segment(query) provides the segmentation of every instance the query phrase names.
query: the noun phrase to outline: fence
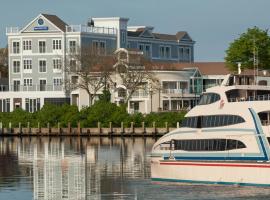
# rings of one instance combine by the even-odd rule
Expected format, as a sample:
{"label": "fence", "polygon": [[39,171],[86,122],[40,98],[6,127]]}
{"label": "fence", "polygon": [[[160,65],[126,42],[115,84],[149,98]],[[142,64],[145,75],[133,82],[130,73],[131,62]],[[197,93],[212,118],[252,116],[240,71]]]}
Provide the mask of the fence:
{"label": "fence", "polygon": [[[101,123],[99,122],[97,128],[81,128],[80,122],[76,127],[71,127],[71,125],[69,122],[67,128],[60,127],[60,123],[58,123],[58,127],[51,127],[48,122],[47,127],[40,127],[38,123],[38,127],[30,127],[30,123],[27,124],[27,127],[22,127],[20,122],[19,127],[13,128],[10,122],[8,127],[4,127],[0,121],[0,137],[3,136],[150,136],[159,137],[175,129],[168,126],[168,123],[165,123],[165,127],[162,128],[156,127],[156,123],[154,121],[152,127],[145,127],[145,123],[143,121],[141,127],[134,127],[134,123],[132,121],[130,127],[126,128],[123,122],[121,123],[121,127],[113,127],[111,121],[108,128],[101,127]],[[177,123],[177,127],[179,127],[179,123]]]}

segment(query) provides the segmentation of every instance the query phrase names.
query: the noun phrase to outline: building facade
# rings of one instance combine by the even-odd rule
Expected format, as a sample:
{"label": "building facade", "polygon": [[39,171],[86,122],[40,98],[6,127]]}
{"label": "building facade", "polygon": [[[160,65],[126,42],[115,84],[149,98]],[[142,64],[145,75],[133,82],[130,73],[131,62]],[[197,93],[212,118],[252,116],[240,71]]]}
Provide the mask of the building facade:
{"label": "building facade", "polygon": [[70,103],[70,93],[65,84],[71,78],[72,74],[67,68],[67,66],[79,67],[77,63],[70,59],[69,55],[79,52],[83,46],[92,46],[101,54],[112,54],[117,48],[133,48],[142,51],[149,60],[165,62],[193,62],[194,58],[194,42],[187,32],[179,32],[174,35],[162,34],[153,32],[153,27],[143,26],[132,27],[128,26],[128,19],[119,17],[107,18],[93,18],[84,25],[69,25],[55,15],[40,14],[26,25],[22,28],[14,27],[7,28],[6,33],[8,38],[9,60],[9,81],[8,85],[1,85],[2,91],[0,99],[0,112],[7,112],[12,111],[16,108],[21,108],[31,112],[37,111],[46,103],[52,103],[57,104]]}

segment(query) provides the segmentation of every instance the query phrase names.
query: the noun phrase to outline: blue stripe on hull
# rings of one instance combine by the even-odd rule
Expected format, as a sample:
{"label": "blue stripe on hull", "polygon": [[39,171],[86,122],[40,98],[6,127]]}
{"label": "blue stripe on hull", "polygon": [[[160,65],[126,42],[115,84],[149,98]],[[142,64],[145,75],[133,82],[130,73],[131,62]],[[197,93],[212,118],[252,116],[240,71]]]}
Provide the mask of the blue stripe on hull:
{"label": "blue stripe on hull", "polygon": [[266,184],[252,183],[248,183],[232,182],[224,182],[216,181],[218,182],[212,181],[206,181],[192,180],[188,180],[174,179],[158,178],[151,178],[152,181],[156,181],[161,182],[161,181],[168,182],[172,182],[185,183],[202,184],[210,184],[227,185],[231,185],[248,186],[257,186],[266,187],[270,187],[270,184]]}

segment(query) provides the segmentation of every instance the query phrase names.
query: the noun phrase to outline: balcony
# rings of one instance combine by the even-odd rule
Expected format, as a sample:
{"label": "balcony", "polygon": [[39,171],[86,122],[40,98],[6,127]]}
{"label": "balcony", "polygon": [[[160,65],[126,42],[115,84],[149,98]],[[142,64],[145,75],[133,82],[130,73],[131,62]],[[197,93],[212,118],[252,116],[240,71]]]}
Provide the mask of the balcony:
{"label": "balcony", "polygon": [[146,91],[137,91],[133,93],[132,98],[147,98],[148,96],[148,92]]}
{"label": "balcony", "polygon": [[30,86],[18,85],[0,85],[0,92],[18,92],[22,91],[26,92],[45,91],[62,91],[64,90],[63,85],[34,85]]}
{"label": "balcony", "polygon": [[163,89],[162,92],[164,94],[188,94],[189,92],[189,90],[187,89]]}
{"label": "balcony", "polygon": [[116,35],[117,33],[116,29],[114,28],[98,27],[82,25],[68,25],[70,26],[66,26],[66,32],[73,33],[90,33],[101,34],[112,35]]}
{"label": "balcony", "polygon": [[16,35],[20,32],[19,27],[7,27],[6,30],[6,35]]}

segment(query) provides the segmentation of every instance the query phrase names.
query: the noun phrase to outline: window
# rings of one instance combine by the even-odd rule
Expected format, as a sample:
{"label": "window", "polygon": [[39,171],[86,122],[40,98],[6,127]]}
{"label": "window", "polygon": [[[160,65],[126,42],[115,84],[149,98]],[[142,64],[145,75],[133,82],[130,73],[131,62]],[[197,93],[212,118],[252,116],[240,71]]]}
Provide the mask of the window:
{"label": "window", "polygon": [[53,84],[54,86],[58,86],[62,85],[62,78],[53,78]]}
{"label": "window", "polygon": [[197,128],[203,128],[216,127],[232,125],[242,123],[246,121],[241,117],[236,115],[207,115],[209,116],[205,116],[187,117],[185,118],[182,123],[182,127]]}
{"label": "window", "polygon": [[184,59],[184,48],[183,47],[179,47],[178,52],[179,50],[178,54],[179,52],[179,60],[183,61]]}
{"label": "window", "polygon": [[190,139],[188,140],[173,140],[164,142],[155,147],[155,149],[159,148],[161,150],[173,150],[192,151],[226,151],[230,150],[246,148],[246,146],[242,141],[231,139]]}
{"label": "window", "polygon": [[46,73],[47,69],[46,71],[46,60],[39,60],[39,72],[42,73]]}
{"label": "window", "polygon": [[13,90],[16,91],[20,91],[20,80],[14,80],[13,83]]}
{"label": "window", "polygon": [[25,107],[27,112],[35,112],[39,110],[40,110],[40,98],[34,99],[26,98],[25,101]]}
{"label": "window", "polygon": [[76,41],[72,41],[74,40],[70,41],[69,42],[69,52],[72,53],[76,53]]}
{"label": "window", "polygon": [[185,61],[189,61],[190,59],[190,48],[188,47],[187,46],[184,50],[184,59]]}
{"label": "window", "polygon": [[220,100],[220,95],[215,93],[206,93],[202,95],[198,104],[199,105],[205,105],[210,104],[216,102]]}
{"label": "window", "polygon": [[102,41],[98,44],[100,45],[99,48],[99,54],[104,55],[106,54],[106,51],[105,42],[102,42]]}
{"label": "window", "polygon": [[61,40],[60,39],[57,39],[53,40],[53,50],[61,50],[62,46],[61,48]]}
{"label": "window", "polygon": [[139,46],[139,50],[142,51],[144,56],[146,57],[150,57],[151,55],[151,48],[150,44],[147,44],[141,43],[137,46]]}
{"label": "window", "polygon": [[13,73],[20,73],[20,61],[18,60],[14,60],[13,63]]}
{"label": "window", "polygon": [[237,149],[246,148],[246,145],[242,142],[238,140],[228,139],[194,139],[192,140],[172,140],[170,145],[171,149],[175,150],[192,151],[225,151]]}
{"label": "window", "polygon": [[7,99],[0,99],[0,112],[10,112],[10,99],[9,98]]}
{"label": "window", "polygon": [[121,39],[122,43],[126,43],[126,34],[125,30],[121,30]]}
{"label": "window", "polygon": [[93,41],[92,44],[93,51],[99,55],[104,55],[106,54],[106,50],[105,43],[104,41]]}
{"label": "window", "polygon": [[159,56],[162,58],[166,57],[165,56],[165,47],[164,46],[160,46],[159,51]]}
{"label": "window", "polygon": [[15,54],[19,54],[20,52],[20,43],[17,41],[16,41],[12,43],[12,47],[13,51],[11,51]]}
{"label": "window", "polygon": [[44,79],[40,79],[40,91],[46,91],[46,80]]}
{"label": "window", "polygon": [[30,40],[24,40],[23,43],[23,49],[24,51],[28,50],[32,50],[32,41]]}
{"label": "window", "polygon": [[39,41],[39,53],[45,53],[46,51],[46,42],[44,41]]}
{"label": "window", "polygon": [[70,60],[70,71],[72,72],[76,72],[76,60],[72,60],[74,59]]}
{"label": "window", "polygon": [[24,86],[32,86],[32,78],[25,78],[24,81]]}
{"label": "window", "polygon": [[53,69],[60,70],[61,70],[62,66],[61,59],[57,58],[58,59],[53,59]]}
{"label": "window", "polygon": [[56,105],[70,104],[70,99],[68,98],[44,98],[44,102],[45,104],[48,103]]}
{"label": "window", "polygon": [[32,68],[32,60],[30,59],[24,59],[23,62],[24,70],[31,70]]}
{"label": "window", "polygon": [[165,56],[166,58],[170,58],[171,54],[171,50],[170,47],[165,47]]}

